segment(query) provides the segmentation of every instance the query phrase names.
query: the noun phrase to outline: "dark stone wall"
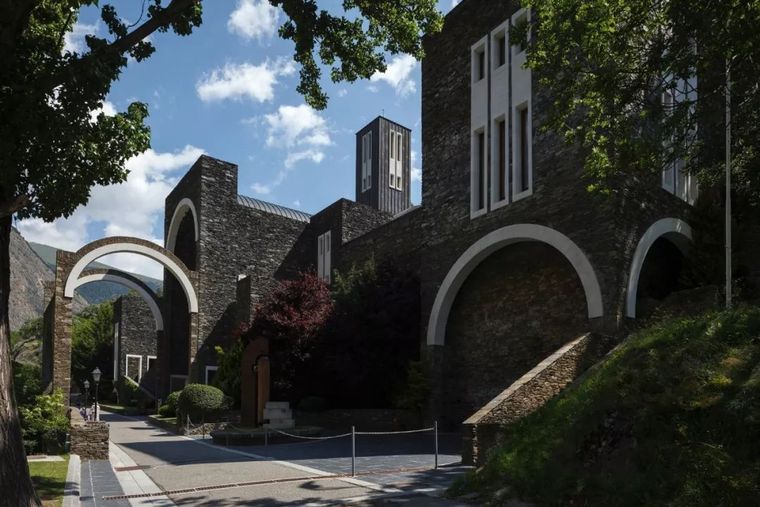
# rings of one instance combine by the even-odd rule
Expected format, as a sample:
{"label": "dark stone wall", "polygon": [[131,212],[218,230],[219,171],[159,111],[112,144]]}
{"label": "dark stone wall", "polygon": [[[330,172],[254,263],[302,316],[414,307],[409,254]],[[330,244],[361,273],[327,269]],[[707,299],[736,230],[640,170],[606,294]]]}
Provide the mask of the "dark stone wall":
{"label": "dark stone wall", "polygon": [[563,345],[584,333],[588,327],[585,296],[579,279],[569,262],[553,247],[537,242],[516,244],[498,251],[483,261],[473,272],[459,291],[449,316],[445,346],[444,409],[446,423],[459,424],[530,369]]}
{"label": "dark stone wall", "polygon": [[[157,357],[157,335],[155,325],[155,319],[146,302],[138,295],[130,293],[117,299],[114,303],[114,321],[118,327],[119,355],[117,363],[117,379],[126,374],[126,355],[139,355],[142,359],[142,367],[140,377],[144,376],[148,370],[148,356]],[[129,372],[132,379],[136,380],[137,372],[132,370],[133,366],[131,363]],[[155,387],[151,390],[155,392]]]}

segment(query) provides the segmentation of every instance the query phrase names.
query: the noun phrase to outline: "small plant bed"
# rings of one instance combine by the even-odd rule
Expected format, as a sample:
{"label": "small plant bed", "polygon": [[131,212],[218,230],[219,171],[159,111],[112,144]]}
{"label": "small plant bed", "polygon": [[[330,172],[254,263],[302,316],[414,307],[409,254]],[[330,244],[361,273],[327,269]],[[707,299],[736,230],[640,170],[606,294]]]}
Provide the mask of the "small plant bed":
{"label": "small plant bed", "polygon": [[153,409],[143,408],[113,404],[100,403],[100,408],[105,411],[121,415],[128,416],[137,416],[150,415],[156,412]]}
{"label": "small plant bed", "polygon": [[69,459],[69,455],[62,455],[62,461],[29,461],[29,468],[31,477],[35,490],[42,502],[42,507],[56,507],[62,505],[65,485],[67,475]]}
{"label": "small plant bed", "polygon": [[176,417],[174,416],[149,415],[147,419],[149,423],[160,428],[170,431],[174,433],[179,433],[179,429],[176,422]]}
{"label": "small plant bed", "polygon": [[712,505],[756,505],[760,494],[760,307],[745,307],[730,311],[709,313],[688,318],[671,319],[636,333],[578,382],[536,412],[507,428],[503,448],[494,449],[486,465],[455,483],[448,495],[457,497],[474,495],[480,503],[499,506],[514,498],[540,505],[626,506],[651,505],[703,506]]}
{"label": "small plant bed", "polygon": [[[221,445],[260,445],[265,443],[265,433],[266,439],[269,443],[280,443],[286,441],[292,441],[294,439],[270,429],[266,430],[260,427],[254,428],[232,426],[223,429],[211,431],[210,434],[213,439],[214,443]],[[315,437],[322,436],[324,431],[323,428],[314,426],[304,426],[280,431],[293,435],[307,437]]]}

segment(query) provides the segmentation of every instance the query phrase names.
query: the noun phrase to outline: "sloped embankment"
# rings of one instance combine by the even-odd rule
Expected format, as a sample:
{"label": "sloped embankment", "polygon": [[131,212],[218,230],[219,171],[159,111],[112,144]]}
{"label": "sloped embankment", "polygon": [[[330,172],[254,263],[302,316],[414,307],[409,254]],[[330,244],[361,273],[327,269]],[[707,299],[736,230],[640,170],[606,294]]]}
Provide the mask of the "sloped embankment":
{"label": "sloped embankment", "polygon": [[746,307],[728,312],[713,312],[690,318],[672,319],[636,333],[579,381],[541,409],[506,429],[505,446],[493,453],[487,465],[458,482],[449,493],[454,496],[476,492],[484,502],[498,505],[517,498],[540,505],[755,505],[760,495],[760,307]]}

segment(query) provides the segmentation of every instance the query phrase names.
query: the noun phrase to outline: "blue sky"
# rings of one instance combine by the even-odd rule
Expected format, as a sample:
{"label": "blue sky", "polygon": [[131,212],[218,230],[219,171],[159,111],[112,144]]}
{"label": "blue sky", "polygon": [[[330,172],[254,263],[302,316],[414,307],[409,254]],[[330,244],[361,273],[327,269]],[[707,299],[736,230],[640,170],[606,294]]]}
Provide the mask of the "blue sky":
{"label": "blue sky", "polygon": [[[389,56],[387,72],[353,84],[322,81],[331,101],[324,111],[312,111],[297,92],[298,70],[292,60],[292,44],[277,37],[277,28],[285,18],[265,0],[204,1],[204,24],[189,37],[180,37],[172,33],[151,35],[157,53],[142,63],[131,62],[111,91],[102,110],[108,114],[124,110],[132,100],[149,104],[152,149],[128,162],[132,174],[124,185],[94,188],[90,202],[76,211],[72,217],[49,224],[30,219],[16,224],[26,239],[73,251],[94,239],[115,235],[131,235],[163,243],[163,205],[165,196],[202,152],[239,165],[239,193],[314,213],[342,197],[354,198],[355,132],[380,113],[413,129],[412,153],[413,165],[412,202],[420,202],[420,64],[407,55]],[[73,31],[65,36],[68,51],[86,51],[85,33],[107,34],[97,9],[84,9]],[[161,269],[155,262],[130,254],[117,254],[101,260],[127,270],[160,277]],[[128,20],[138,19],[142,2],[123,0],[113,2],[121,16]],[[440,0],[439,7],[445,13],[458,2],[451,0]],[[325,0],[319,4],[328,8],[339,8],[338,0]]]}

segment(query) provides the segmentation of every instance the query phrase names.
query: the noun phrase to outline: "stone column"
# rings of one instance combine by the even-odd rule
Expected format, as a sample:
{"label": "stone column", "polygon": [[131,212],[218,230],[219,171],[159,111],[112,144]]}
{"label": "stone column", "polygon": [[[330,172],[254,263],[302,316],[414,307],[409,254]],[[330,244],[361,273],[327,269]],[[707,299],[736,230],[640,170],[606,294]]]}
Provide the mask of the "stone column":
{"label": "stone column", "polygon": [[53,312],[52,383],[53,389],[62,389],[66,400],[69,396],[71,380],[71,351],[72,299],[64,297],[64,290],[67,279],[75,260],[74,256],[71,252],[58,251],[56,258],[55,287],[53,302]]}

